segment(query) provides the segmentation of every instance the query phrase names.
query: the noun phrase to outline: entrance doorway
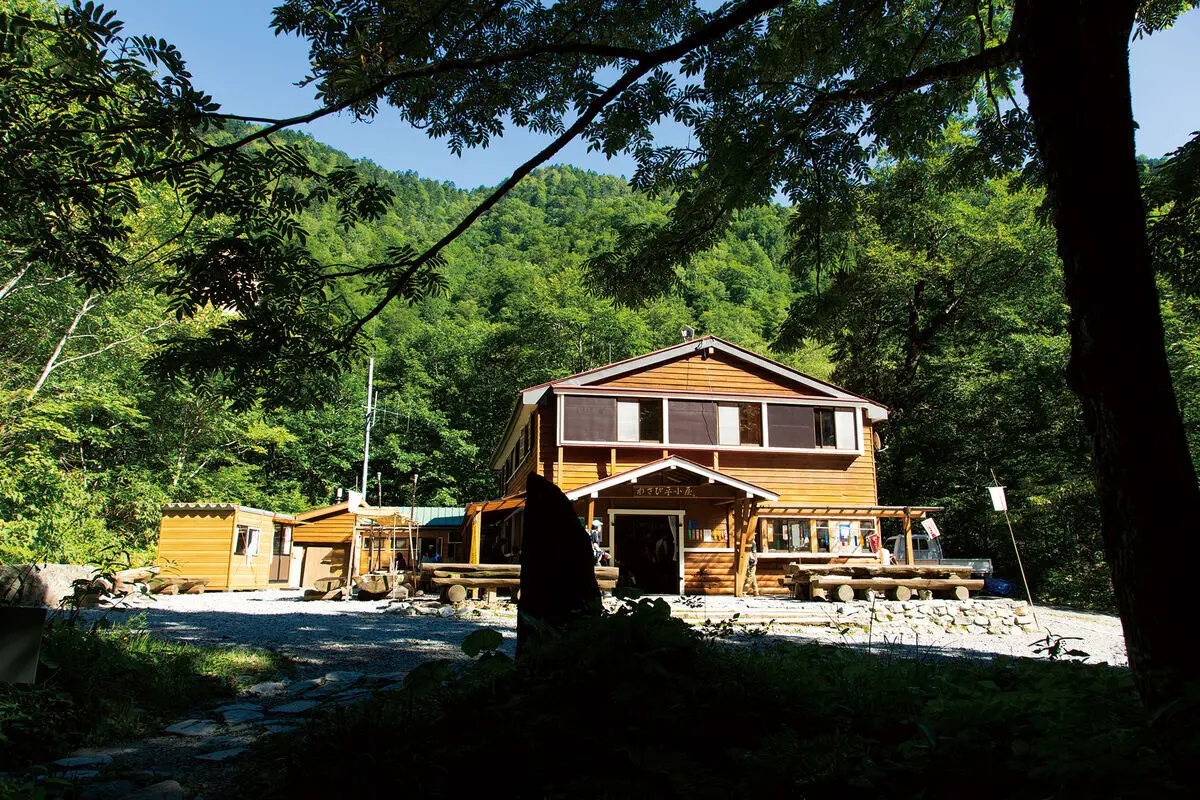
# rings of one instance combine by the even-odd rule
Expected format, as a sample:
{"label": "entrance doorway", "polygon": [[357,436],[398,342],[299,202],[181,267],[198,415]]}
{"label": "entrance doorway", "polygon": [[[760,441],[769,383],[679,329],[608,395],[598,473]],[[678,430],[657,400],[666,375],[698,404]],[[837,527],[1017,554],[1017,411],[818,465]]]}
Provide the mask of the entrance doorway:
{"label": "entrance doorway", "polygon": [[615,563],[619,570],[618,585],[653,594],[677,594],[681,592],[679,538],[679,520],[676,512],[645,514],[620,512],[613,515],[612,532]]}

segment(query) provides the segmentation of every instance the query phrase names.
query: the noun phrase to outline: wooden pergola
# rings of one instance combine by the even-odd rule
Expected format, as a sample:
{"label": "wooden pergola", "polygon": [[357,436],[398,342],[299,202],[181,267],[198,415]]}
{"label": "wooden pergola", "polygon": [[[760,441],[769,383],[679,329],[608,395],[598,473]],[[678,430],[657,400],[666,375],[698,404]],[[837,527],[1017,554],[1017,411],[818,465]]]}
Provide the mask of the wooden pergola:
{"label": "wooden pergola", "polygon": [[477,502],[468,504],[465,508],[463,525],[461,530],[465,531],[468,525],[470,526],[470,544],[468,552],[468,564],[480,564],[483,513],[522,508],[525,504],[525,493],[521,492],[495,500]]}

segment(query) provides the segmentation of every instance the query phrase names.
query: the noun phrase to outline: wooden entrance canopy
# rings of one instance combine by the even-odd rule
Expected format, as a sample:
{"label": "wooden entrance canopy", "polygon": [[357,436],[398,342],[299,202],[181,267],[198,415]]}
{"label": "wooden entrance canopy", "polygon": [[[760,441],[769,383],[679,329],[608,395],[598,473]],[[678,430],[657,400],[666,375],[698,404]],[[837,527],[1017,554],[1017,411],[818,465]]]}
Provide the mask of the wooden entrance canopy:
{"label": "wooden entrance canopy", "polygon": [[824,516],[847,517],[865,517],[922,519],[929,514],[944,512],[944,507],[904,506],[829,505],[798,505],[764,504],[759,503],[757,514],[761,517],[819,517]]}

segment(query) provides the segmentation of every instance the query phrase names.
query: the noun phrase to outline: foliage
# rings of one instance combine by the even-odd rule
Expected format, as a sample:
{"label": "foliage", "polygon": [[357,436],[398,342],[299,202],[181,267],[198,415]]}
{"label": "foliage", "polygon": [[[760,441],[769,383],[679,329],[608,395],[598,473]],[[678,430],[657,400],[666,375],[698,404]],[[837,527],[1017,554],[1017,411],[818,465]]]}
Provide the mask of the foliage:
{"label": "foliage", "polygon": [[281,657],[268,651],[239,647],[208,647],[169,641],[154,637],[144,630],[145,616],[135,616],[116,624],[104,617],[88,624],[82,617],[53,617],[45,628],[36,684],[31,685],[3,684],[0,693],[0,769],[9,770],[58,757],[82,745],[146,733],[169,717],[213,698],[235,695],[242,675],[260,679],[291,668]]}
{"label": "foliage", "polygon": [[[586,797],[873,796],[880,792],[907,797],[947,796],[984,782],[995,796],[1186,796],[1187,754],[1196,752],[1197,739],[1159,740],[1148,726],[1127,670],[1075,663],[1001,659],[989,664],[959,661],[882,660],[862,652],[824,646],[710,641],[671,615],[663,602],[646,600],[579,627],[507,670],[473,667],[445,672],[423,688],[424,705],[394,695],[319,721],[293,737],[275,737],[246,768],[244,779],[267,797],[288,797],[317,782],[354,792],[379,791],[382,781],[432,799],[478,792],[523,797]],[[389,764],[388,776],[361,767],[363,763]]]}

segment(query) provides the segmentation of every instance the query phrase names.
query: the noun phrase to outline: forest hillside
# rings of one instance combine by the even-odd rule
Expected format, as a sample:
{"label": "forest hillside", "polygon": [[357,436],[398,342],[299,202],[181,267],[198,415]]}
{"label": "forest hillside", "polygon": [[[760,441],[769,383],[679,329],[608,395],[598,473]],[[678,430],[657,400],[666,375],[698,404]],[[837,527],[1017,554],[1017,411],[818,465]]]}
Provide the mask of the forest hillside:
{"label": "forest hillside", "polygon": [[[0,560],[95,560],[104,552],[146,559],[153,553],[161,503],[172,501],[235,502],[291,513],[327,503],[339,487],[354,487],[360,469],[367,358],[374,357],[380,412],[372,443],[371,499],[408,504],[415,474],[418,504],[449,505],[497,496],[498,484],[487,463],[519,388],[675,343],[687,324],[871,396],[893,409],[879,460],[880,500],[946,505],[942,526],[951,553],[993,557],[1004,575],[1014,575],[1007,530],[988,505],[984,488],[995,475],[1009,486],[1013,517],[1039,597],[1102,606],[1112,602],[1099,534],[1085,432],[1065,379],[1066,311],[1052,232],[1037,220],[1041,195],[1003,178],[961,193],[936,180],[937,160],[920,164],[883,162],[857,200],[865,222],[830,233],[819,255],[788,244],[804,210],[770,206],[743,212],[717,246],[678,269],[676,290],[636,307],[620,306],[590,288],[587,261],[611,248],[620,226],[665,218],[672,200],[636,194],[624,180],[563,166],[539,169],[446,251],[442,290],[411,304],[393,303],[371,325],[353,367],[319,392],[299,392],[280,408],[238,401],[237,386],[169,379],[146,367],[166,337],[206,322],[178,317],[156,289],[166,279],[155,258],[179,223],[170,195],[147,197],[132,226],[145,269],[110,291],[87,293],[67,281],[19,283],[0,297]],[[324,263],[367,264],[410,241],[429,241],[454,225],[487,190],[471,191],[358,162],[352,168],[389,186],[397,200],[380,221],[344,230],[333,203],[315,204],[301,215],[313,255]],[[1194,445],[1197,428],[1192,402],[1200,356],[1196,303],[1163,285],[1169,345]],[[300,134],[283,133],[276,140],[297,145],[320,172],[353,164],[345,155]],[[366,287],[351,278],[337,287],[351,307],[366,308]]]}

